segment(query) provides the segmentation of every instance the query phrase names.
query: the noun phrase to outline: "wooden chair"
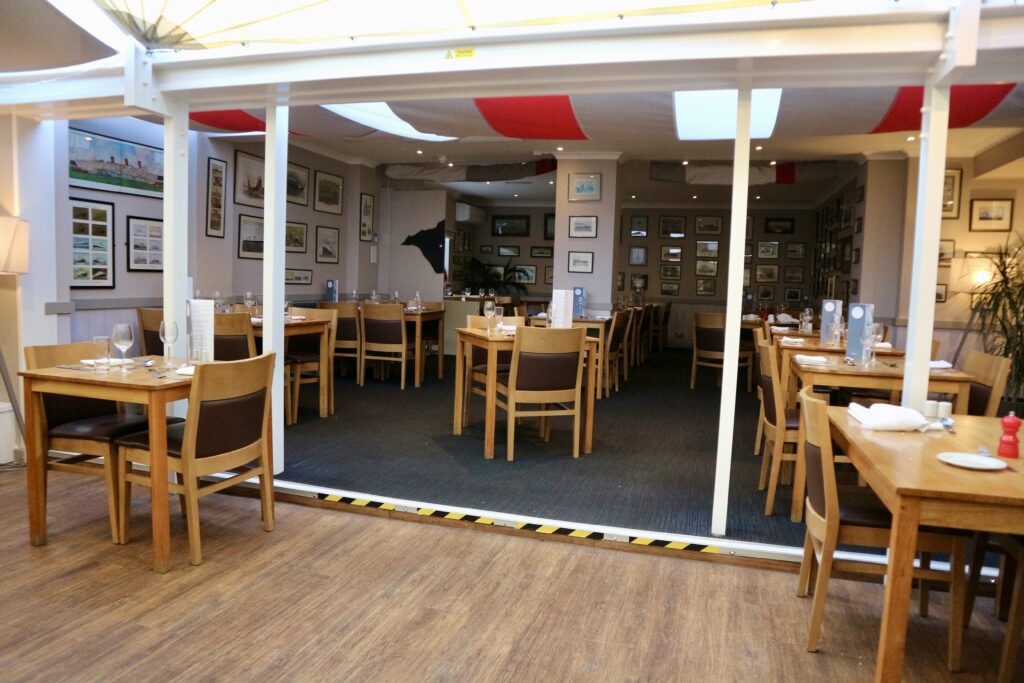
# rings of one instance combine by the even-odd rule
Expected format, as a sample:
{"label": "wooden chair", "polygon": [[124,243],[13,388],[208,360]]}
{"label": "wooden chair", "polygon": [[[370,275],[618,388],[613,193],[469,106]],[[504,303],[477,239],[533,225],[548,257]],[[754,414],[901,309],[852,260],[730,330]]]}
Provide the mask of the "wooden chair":
{"label": "wooden chair", "polygon": [[646,304],[642,307],[639,319],[635,348],[636,365],[646,362],[652,342],[652,321],[654,314],[654,304]]}
{"label": "wooden chair", "polygon": [[526,304],[521,303],[514,308],[515,317],[520,317],[525,319],[529,317],[528,308]]}
{"label": "wooden chair", "polygon": [[[437,379],[443,379],[444,363],[444,349],[440,347],[441,329],[444,320],[424,321],[421,333],[421,340],[423,344],[424,363],[430,355],[436,356],[437,370]],[[428,310],[444,310],[445,306],[443,301],[436,302],[423,302],[422,306]]]}
{"label": "wooden chair", "polygon": [[[469,424],[469,398],[471,394],[486,398],[487,350],[472,345],[468,350],[463,397],[463,427]],[[512,351],[498,351],[497,373],[509,372],[511,367]],[[487,316],[467,315],[467,327],[474,329],[487,329]],[[514,325],[518,328],[526,325],[526,319],[517,316],[503,318],[503,324]]]}
{"label": "wooden chair", "polygon": [[[124,543],[119,531],[119,509],[116,477],[118,452],[115,442],[119,437],[147,429],[148,419],[146,415],[124,413],[122,405],[109,400],[54,394],[36,394],[31,398],[38,402],[36,412],[39,417],[37,440],[45,465],[42,469],[45,493],[47,472],[51,470],[104,478],[113,543]],[[91,341],[58,345],[25,347],[26,369],[33,370],[67,364],[78,364],[81,360],[95,357],[96,346]],[[53,456],[50,451],[57,451],[73,455]],[[168,424],[181,422],[180,418],[168,418]],[[27,430],[37,426],[26,425]]]}
{"label": "wooden chair", "polygon": [[[755,455],[762,455],[762,442],[764,434],[765,418],[763,393],[760,380],[755,384],[759,408],[758,423],[755,437],[754,452]],[[755,361],[760,369],[761,367],[760,350],[760,345],[767,342],[761,327],[753,329],[755,342]]]}
{"label": "wooden chair", "polygon": [[[814,599],[807,648],[811,652],[816,651],[821,628],[828,585],[833,570],[880,575],[885,573],[886,565],[833,559],[837,544],[887,549],[891,532],[892,516],[871,489],[853,486],[838,487],[836,483],[827,405],[807,388],[800,392],[807,471],[806,521],[807,527],[797,595],[805,598],[813,587]],[[964,534],[923,527],[918,535],[917,546],[918,551],[939,552],[949,554],[951,571],[944,572],[928,569],[916,569],[914,575],[919,578],[944,581],[950,584],[951,620],[949,634],[948,666],[953,671],[959,671],[964,621],[964,575],[966,538]]]}
{"label": "wooden chair", "polygon": [[[288,349],[285,355],[286,363],[291,369],[291,423],[297,422],[300,389],[303,384],[317,384],[324,380],[327,384],[329,414],[334,414],[334,353],[329,353],[328,374],[327,378],[320,377],[320,352],[321,334],[309,334],[307,335],[295,335],[288,338]],[[338,311],[331,308],[302,309],[308,320],[329,321],[328,338],[328,349],[334,349],[336,344]]]}
{"label": "wooden chair", "polygon": [[986,552],[993,551],[1002,554],[995,598],[996,616],[1007,621],[997,680],[1001,683],[1009,683],[1015,680],[1016,665],[1021,653],[1021,637],[1024,630],[1024,537],[1001,534],[992,538],[986,531],[975,534],[974,554],[971,561],[964,615],[965,628],[970,627],[975,597]]}
{"label": "wooden chair", "polygon": [[628,382],[628,368],[637,366],[637,355],[636,348],[638,344],[640,321],[643,311],[642,307],[632,306],[628,309],[632,312],[624,338],[623,355],[624,353],[623,374],[623,379]]}
{"label": "wooden chair", "polygon": [[614,312],[605,351],[607,355],[605,366],[604,393],[606,397],[610,397],[612,380],[614,380],[615,391],[619,392],[619,382],[620,366],[624,372],[628,363],[624,362],[624,339],[633,313],[631,309]]}
{"label": "wooden chair", "polygon": [[[799,433],[799,412],[795,409],[785,409],[786,404],[782,391],[778,366],[778,358],[771,343],[765,342],[760,345],[758,355],[760,366],[759,384],[762,394],[762,407],[764,415],[764,426],[763,431],[765,443],[758,488],[763,491],[767,484],[767,494],[764,512],[766,516],[772,515],[783,462],[796,462]],[[785,446],[790,446],[791,450],[787,452]]]}
{"label": "wooden chair", "polygon": [[[509,374],[499,373],[497,390],[506,400],[498,405],[507,411],[507,461],[513,461],[516,420],[521,417],[542,417],[541,430],[546,442],[550,437],[550,423],[546,420],[552,416],[572,415],[574,420],[573,443],[573,458],[579,458],[580,424],[584,352],[586,341],[586,328],[549,328],[517,327]],[[519,404],[539,404],[540,408],[532,410],[520,410]]]}
{"label": "wooden chair", "polygon": [[[191,564],[198,565],[202,562],[198,499],[255,477],[259,477],[262,521],[266,532],[274,529],[273,490],[273,473],[269,438],[271,385],[275,353],[245,360],[197,365],[190,390],[186,422],[167,428],[168,471],[175,473],[178,483],[169,483],[169,491],[185,498]],[[118,486],[122,508],[120,516],[122,537],[126,542],[129,534],[131,483],[150,486],[149,471],[136,471],[131,463],[150,465],[149,432],[142,432],[118,440],[119,454]],[[224,472],[233,472],[233,476],[209,483],[201,481],[202,477]]]}
{"label": "wooden chair", "polygon": [[141,355],[149,355],[164,356],[164,346],[160,339],[160,325],[163,320],[163,308],[136,308],[138,324]]}
{"label": "wooden chair", "polygon": [[[725,313],[709,313],[695,312],[693,324],[693,356],[691,369],[690,388],[694,390],[698,366],[712,367],[719,371],[719,384],[721,379],[720,372],[724,366],[725,326]],[[753,367],[753,350],[741,350],[739,352],[739,367],[747,367],[747,387],[749,393],[752,389]]]}
{"label": "wooden chair", "polygon": [[672,302],[666,302],[668,303],[658,304],[657,314],[652,321],[652,332],[653,340],[657,342],[659,352],[663,351],[666,344],[670,319]]}
{"label": "wooden chair", "polygon": [[344,302],[318,302],[318,308],[337,311],[337,321],[334,354],[334,360],[348,358],[353,360],[356,367],[357,384],[359,380],[359,351],[362,341],[359,320],[359,303],[355,301],[348,301]]}
{"label": "wooden chair", "polygon": [[214,317],[214,360],[221,361],[232,361],[255,357],[257,354],[254,334],[250,317],[248,313],[240,312],[216,313]]}
{"label": "wooden chair", "polygon": [[404,391],[407,361],[414,359],[414,342],[409,342],[405,323],[404,304],[365,303],[362,307],[360,319],[361,335],[363,341],[359,363],[359,383],[362,387],[365,380],[365,365],[367,360],[372,360],[380,363],[395,362],[400,364],[400,386]]}
{"label": "wooden chair", "polygon": [[968,410],[968,414],[983,416],[996,416],[1004,393],[1011,366],[1011,359],[972,350],[968,355],[963,367],[965,372],[974,376],[975,380],[971,382]]}

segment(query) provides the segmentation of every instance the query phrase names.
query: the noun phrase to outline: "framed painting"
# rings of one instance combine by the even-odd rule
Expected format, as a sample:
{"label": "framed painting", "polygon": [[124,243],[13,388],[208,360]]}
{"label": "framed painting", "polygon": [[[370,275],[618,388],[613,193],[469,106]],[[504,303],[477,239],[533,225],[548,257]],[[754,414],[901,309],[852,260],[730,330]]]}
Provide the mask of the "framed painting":
{"label": "framed painting", "polygon": [[722,234],[722,217],[717,217],[699,216],[695,218],[695,234],[718,235]]}
{"label": "framed painting", "polygon": [[372,242],[373,236],[374,196],[370,194],[360,193],[360,225],[359,240],[365,242]]}
{"label": "framed painting", "polygon": [[286,175],[286,197],[288,202],[303,206],[308,206],[309,200],[308,188],[309,180],[309,168],[296,164],[288,163]]}
{"label": "framed painting", "polygon": [[492,216],[491,227],[491,235],[498,237],[528,237],[530,233],[530,215],[496,215]]}
{"label": "framed painting", "polygon": [[946,169],[944,177],[942,203],[942,219],[959,219],[962,176],[962,169]]}
{"label": "framed painting", "polygon": [[766,301],[774,300],[775,296],[775,289],[774,285],[759,285],[757,288],[757,300]]}
{"label": "framed painting", "polygon": [[770,235],[779,234],[793,234],[795,231],[795,221],[791,218],[766,218],[765,223],[765,233]]}
{"label": "framed painting", "polygon": [[646,291],[649,277],[645,274],[632,274],[630,278],[630,286],[633,291]]}
{"label": "framed painting", "polygon": [[697,260],[695,266],[695,274],[699,277],[713,277],[717,276],[718,264],[718,260]]}
{"label": "framed painting", "polygon": [[545,266],[544,277],[544,284],[553,284],[554,270],[554,266]]}
{"label": "framed painting", "polygon": [[679,283],[671,282],[661,282],[661,295],[666,296],[678,296],[680,287]]}
{"label": "framed painting", "polygon": [[777,259],[779,256],[779,242],[775,241],[758,241],[757,256],[760,259]]}
{"label": "framed painting", "polygon": [[641,246],[630,246],[628,253],[628,265],[635,266],[645,266],[647,263],[647,247]]}
{"label": "framed painting", "polygon": [[545,246],[533,246],[530,251],[530,256],[534,258],[553,258],[553,248]]}
{"label": "framed painting", "polygon": [[315,171],[314,210],[339,215],[343,213],[344,178],[321,171]]}
{"label": "framed painting", "polygon": [[518,265],[513,273],[515,283],[526,285],[537,283],[537,266],[533,265]]}
{"label": "framed painting", "polygon": [[716,293],[716,280],[705,278],[698,278],[696,281],[696,294],[699,296],[714,296]]}
{"label": "framed painting", "polygon": [[234,195],[233,200],[236,204],[259,208],[264,207],[264,162],[263,158],[235,149]]}
{"label": "framed painting", "polygon": [[555,239],[555,213],[547,213],[544,217],[544,239],[551,241]]}
{"label": "framed painting", "polygon": [[597,230],[598,216],[569,216],[569,237],[576,238],[597,238]]}
{"label": "framed painting", "polygon": [[114,203],[71,198],[72,244],[72,274],[70,286],[74,288],[115,288],[114,240]]}
{"label": "framed painting", "polygon": [[89,189],[159,198],[163,197],[163,151],[158,148],[71,128],[68,132],[68,171],[69,185]]}
{"label": "framed painting", "polygon": [[264,250],[263,221],[262,217],[240,214],[238,220],[238,259],[262,259]]}
{"label": "framed painting", "polygon": [[939,239],[939,267],[950,267],[953,258],[955,254],[955,240],[949,239]]}
{"label": "framed painting", "polygon": [[644,215],[635,215],[630,217],[630,237],[635,238],[642,238],[647,237],[648,229],[648,216]]}
{"label": "framed painting", "polygon": [[207,195],[207,218],[205,234],[210,237],[225,238],[225,193],[227,162],[210,156],[208,160]]}
{"label": "framed painting", "polygon": [[779,277],[779,265],[757,265],[755,268],[755,281],[759,283],[773,283],[778,281]]}
{"label": "framed painting", "polygon": [[573,273],[593,273],[594,259],[594,252],[568,251],[568,272]]}
{"label": "framed painting", "polygon": [[1009,232],[1012,224],[1013,199],[973,199],[971,203],[971,213],[969,231],[974,232]]}
{"label": "framed painting", "polygon": [[285,269],[285,285],[312,285],[313,271],[309,269]]}
{"label": "framed painting", "polygon": [[664,280],[681,280],[682,265],[670,264],[662,264],[660,267],[660,277]]}
{"label": "framed painting", "polygon": [[304,223],[294,222],[286,222],[285,246],[286,252],[293,253],[308,253],[307,242],[308,225]]}
{"label": "framed painting", "polygon": [[163,272],[163,223],[161,219],[132,216],[127,216],[127,267],[129,271],[140,271]]}
{"label": "framed painting", "polygon": [[806,249],[805,243],[801,242],[788,242],[785,247],[785,257],[788,259],[802,259],[805,257]]}
{"label": "framed painting", "polygon": [[801,284],[804,280],[804,270],[803,266],[785,266],[783,273],[783,282],[793,284]]}
{"label": "framed painting", "polygon": [[597,173],[570,173],[569,178],[568,200],[571,202],[598,201],[601,199],[601,174]]}
{"label": "framed painting", "polygon": [[501,257],[519,257],[521,254],[521,250],[519,246],[499,245],[497,255]]}
{"label": "framed painting", "polygon": [[339,263],[340,257],[340,229],[326,226],[317,226],[316,231],[316,254],[315,259],[317,263],[326,263],[335,264]]}
{"label": "framed painting", "polygon": [[682,258],[682,247],[664,246],[661,249],[661,256],[660,260],[664,262],[681,262]]}
{"label": "framed painting", "polygon": [[659,237],[663,238],[680,239],[685,237],[686,216],[661,216],[659,219]]}
{"label": "framed painting", "polygon": [[[784,293],[784,300],[788,303],[799,303],[802,299],[802,288],[786,287]],[[856,294],[853,287],[851,287],[851,294]]]}
{"label": "framed painting", "polygon": [[696,258],[718,258],[719,250],[719,241],[714,241],[698,240],[696,248]]}

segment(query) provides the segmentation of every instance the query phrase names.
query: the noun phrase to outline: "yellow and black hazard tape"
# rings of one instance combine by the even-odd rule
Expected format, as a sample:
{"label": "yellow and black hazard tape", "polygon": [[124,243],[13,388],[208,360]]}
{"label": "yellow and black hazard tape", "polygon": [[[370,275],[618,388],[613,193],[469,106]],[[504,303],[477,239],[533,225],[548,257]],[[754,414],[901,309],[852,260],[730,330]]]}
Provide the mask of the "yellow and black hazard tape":
{"label": "yellow and black hazard tape", "polygon": [[[601,532],[525,522],[516,522],[509,527],[519,530],[535,532],[542,535],[561,536],[598,541],[604,540],[621,542],[625,540],[628,544],[691,552],[720,553],[719,547],[644,537],[629,536],[627,540],[620,536],[606,535]],[[413,513],[417,515],[485,525],[494,525],[496,519],[440,509],[421,507],[413,509],[400,509],[395,504],[372,500],[318,493],[317,498],[321,500],[367,508]]]}

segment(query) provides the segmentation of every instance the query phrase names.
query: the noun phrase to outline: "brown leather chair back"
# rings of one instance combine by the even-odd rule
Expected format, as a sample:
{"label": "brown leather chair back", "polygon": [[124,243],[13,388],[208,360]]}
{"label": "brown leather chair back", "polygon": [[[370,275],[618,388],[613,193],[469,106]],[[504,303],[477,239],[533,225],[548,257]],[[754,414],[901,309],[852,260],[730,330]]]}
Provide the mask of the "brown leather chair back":
{"label": "brown leather chair back", "polygon": [[142,355],[163,355],[164,351],[163,343],[160,341],[159,330],[163,317],[163,308],[136,308],[140,337]]}
{"label": "brown leather chair back", "polygon": [[248,313],[236,312],[238,313],[216,313],[214,319],[214,361],[233,361],[251,358],[257,356],[255,340],[250,317]]}
{"label": "brown leather chair back", "polygon": [[[820,398],[812,391],[812,387],[806,387],[800,392],[801,418],[805,430],[804,447],[805,451],[808,525],[819,524],[831,525],[839,523],[838,510],[838,493],[835,476],[833,451],[826,402]],[[815,537],[820,537],[824,529],[813,530]]]}
{"label": "brown leather chair back", "polygon": [[607,343],[607,348],[610,353],[616,353],[621,349],[626,329],[629,322],[629,311],[614,311],[611,326]]}
{"label": "brown leather chair back", "polygon": [[[42,395],[43,410],[47,429],[79,420],[118,414],[117,405],[114,401],[47,393]],[[97,345],[91,342],[78,342],[66,344],[25,347],[26,369],[33,370],[68,364],[79,364],[81,360],[94,358]]]}
{"label": "brown leather chair back", "polygon": [[586,330],[582,328],[548,328],[518,327],[513,352],[510,384],[518,392],[547,392],[571,390],[579,386],[581,381]]}
{"label": "brown leather chair back", "polygon": [[[472,346],[471,355],[471,361],[472,367],[486,365],[487,361],[487,350],[476,346]],[[467,327],[475,329],[487,329],[487,320],[486,316],[467,315]],[[526,324],[525,318],[518,316],[512,316],[510,317],[503,317],[503,324],[508,325],[514,325],[518,328]],[[498,365],[511,365],[512,351],[504,351],[498,350]]]}
{"label": "brown leather chair back", "polygon": [[197,365],[190,392],[185,435],[183,441],[183,458],[189,453],[200,459],[241,450],[265,438],[269,420],[270,390],[275,354],[271,353],[245,360]]}
{"label": "brown leather chair back", "polygon": [[338,314],[337,322],[336,341],[340,343],[348,342],[345,348],[350,348],[352,343],[358,344],[360,340],[359,317],[359,303],[354,301],[345,302],[318,302],[318,308],[336,310]]}
{"label": "brown leather chair back", "polygon": [[[325,320],[330,322],[328,348],[334,348],[337,330],[337,311],[333,308],[319,308],[292,308],[293,315],[305,316],[307,320]],[[315,354],[320,354],[320,334],[299,334],[288,337],[287,348],[288,352],[301,352]]]}
{"label": "brown leather chair back", "polygon": [[379,350],[388,351],[383,346],[400,347],[407,344],[407,338],[404,324],[405,318],[403,304],[364,302],[362,306],[361,324],[363,341],[368,349],[372,346],[381,347],[373,350]]}
{"label": "brown leather chair back", "polygon": [[725,313],[708,313],[694,312],[694,338],[695,352],[724,353],[725,325]]}

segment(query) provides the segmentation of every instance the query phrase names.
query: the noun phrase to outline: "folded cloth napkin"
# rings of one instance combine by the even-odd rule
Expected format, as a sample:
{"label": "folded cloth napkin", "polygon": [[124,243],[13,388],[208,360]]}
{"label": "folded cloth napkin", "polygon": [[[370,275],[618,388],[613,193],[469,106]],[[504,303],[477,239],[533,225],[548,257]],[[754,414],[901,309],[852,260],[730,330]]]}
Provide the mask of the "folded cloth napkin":
{"label": "folded cloth napkin", "polygon": [[772,332],[779,333],[789,332],[793,331],[791,327],[785,326],[771,326],[770,329]]}
{"label": "folded cloth napkin", "polygon": [[534,317],[539,318],[543,318],[541,319],[547,318],[547,316],[546,312],[541,311],[543,312],[536,313]]}
{"label": "folded cloth napkin", "polygon": [[297,320],[301,321],[306,319],[306,316],[300,315],[293,315],[289,317],[293,320]]}
{"label": "folded cloth napkin", "polygon": [[177,375],[188,376],[194,376],[196,366],[192,365],[178,367],[173,373]]}
{"label": "folded cloth napkin", "polygon": [[875,349],[893,349],[892,344],[888,342],[879,342],[873,345]]}
{"label": "folded cloth napkin", "polygon": [[780,341],[783,343],[797,344],[801,344],[806,343],[806,339],[801,337],[789,337],[783,336]]}
{"label": "folded cloth napkin", "polygon": [[780,313],[776,318],[777,322],[781,323],[794,324],[798,323],[799,321],[786,313]]}
{"label": "folded cloth napkin", "polygon": [[255,317],[251,317],[251,322],[254,323],[262,323],[262,317],[254,316]]}
{"label": "folded cloth napkin", "polygon": [[742,320],[746,321],[750,321],[759,320],[759,316],[755,314],[747,314],[742,316]]}
{"label": "folded cloth napkin", "polygon": [[848,408],[849,414],[866,428],[879,431],[924,431],[942,428],[941,424],[929,420],[916,410],[901,406],[879,403],[867,408],[857,403],[851,403]]}
{"label": "folded cloth napkin", "polygon": [[[112,366],[120,366],[123,361],[119,358],[110,358],[108,363]],[[79,364],[86,365],[95,365],[95,359],[82,359]],[[126,363],[129,365],[135,364],[134,363],[133,359],[128,358],[130,359],[126,359]]]}
{"label": "folded cloth napkin", "polygon": [[943,360],[934,360],[930,362],[930,369],[949,369],[953,367],[953,365],[947,361]]}
{"label": "folded cloth napkin", "polygon": [[504,332],[515,332],[516,328],[516,325],[506,324],[501,324],[499,327],[500,330]]}
{"label": "folded cloth napkin", "polygon": [[828,363],[828,358],[825,356],[805,355],[801,354],[796,354],[793,358],[800,364],[823,365]]}

